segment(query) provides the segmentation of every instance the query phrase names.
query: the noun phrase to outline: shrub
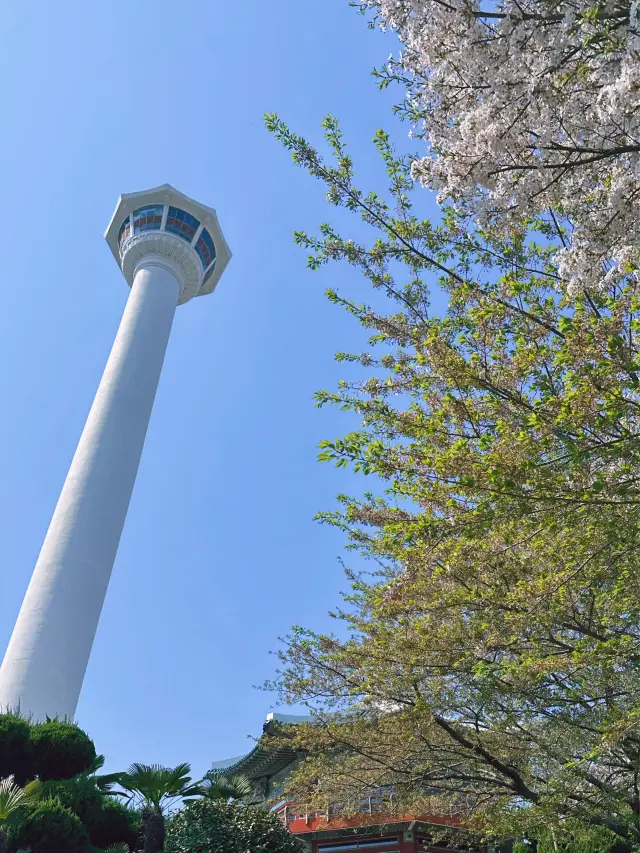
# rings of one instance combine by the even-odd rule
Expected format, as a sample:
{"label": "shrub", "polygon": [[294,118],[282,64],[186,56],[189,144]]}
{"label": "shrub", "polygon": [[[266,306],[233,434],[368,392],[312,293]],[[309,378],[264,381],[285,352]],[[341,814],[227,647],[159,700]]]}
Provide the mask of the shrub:
{"label": "shrub", "polygon": [[135,811],[108,797],[103,800],[102,807],[99,813],[87,826],[91,843],[98,848],[102,848],[118,842],[126,842],[131,850],[136,850],[138,836],[139,814]]}
{"label": "shrub", "polygon": [[74,779],[50,781],[43,783],[42,790],[42,796],[46,799],[56,799],[64,806],[76,814],[87,828],[98,818],[101,812],[103,797],[91,776],[80,776]]}
{"label": "shrub", "polygon": [[0,779],[13,775],[17,784],[22,785],[33,775],[31,759],[30,725],[26,720],[15,714],[0,714]]}
{"label": "shrub", "polygon": [[262,809],[203,799],[192,802],[169,821],[165,846],[166,853],[259,853],[300,853],[302,845],[283,825],[277,816]]}
{"label": "shrub", "polygon": [[51,799],[41,801],[29,811],[18,827],[11,831],[11,850],[26,849],[34,853],[85,853],[88,842],[86,830],[78,817],[56,800]]}
{"label": "shrub", "polygon": [[34,771],[43,781],[68,779],[78,774],[89,770],[96,757],[95,746],[86,733],[74,724],[55,720],[36,724],[31,727],[31,742],[33,753]]}

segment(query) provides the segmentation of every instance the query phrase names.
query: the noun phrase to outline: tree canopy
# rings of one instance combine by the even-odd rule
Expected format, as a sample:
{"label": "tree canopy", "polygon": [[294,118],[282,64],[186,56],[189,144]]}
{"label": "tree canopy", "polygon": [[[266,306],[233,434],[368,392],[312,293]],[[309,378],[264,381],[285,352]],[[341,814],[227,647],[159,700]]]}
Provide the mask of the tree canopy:
{"label": "tree canopy", "polygon": [[[638,643],[640,639],[638,572],[638,320],[639,298],[632,275],[579,291],[559,287],[554,238],[563,234],[562,225],[537,220],[505,233],[470,222],[464,211],[445,206],[436,224],[414,214],[411,159],[396,156],[386,133],[375,137],[390,180],[387,194],[367,193],[356,185],[353,166],[335,118],[324,122],[331,163],[274,115],[266,123],[299,163],[325,184],[329,201],[357,213],[373,230],[369,243],[349,238],[325,223],[316,237],[300,231],[295,240],[310,251],[311,268],[337,260],[353,264],[386,299],[386,309],[358,303],[333,289],[327,295],[371,332],[367,350],[337,356],[361,374],[317,395],[318,405],[334,404],[359,416],[361,428],[322,445],[322,458],[373,476],[378,485],[364,498],[339,497],[343,508],[319,516],[346,531],[352,548],[371,561],[370,572],[350,570],[351,592],[336,616],[345,626],[333,636],[295,628],[282,649],[283,669],[273,685],[287,702],[307,702],[316,712],[316,724],[298,727],[295,741],[309,753],[291,787],[298,799],[323,808],[333,801],[354,808],[371,788],[393,788],[392,808],[452,812],[496,835],[537,834],[551,824],[561,840],[585,833],[603,849],[615,842],[627,849],[640,844]],[[433,292],[446,296],[447,308],[439,316],[430,309]]]}

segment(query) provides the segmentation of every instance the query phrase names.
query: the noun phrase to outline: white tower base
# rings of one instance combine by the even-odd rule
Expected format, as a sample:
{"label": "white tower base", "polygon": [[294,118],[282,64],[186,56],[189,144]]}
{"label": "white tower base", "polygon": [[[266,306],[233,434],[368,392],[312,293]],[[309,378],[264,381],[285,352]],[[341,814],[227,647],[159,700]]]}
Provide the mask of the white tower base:
{"label": "white tower base", "polygon": [[164,266],[154,265],[149,257],[136,274],[118,333],[50,525],[0,671],[0,709],[20,708],[42,721],[46,715],[73,718],[130,501],[181,286],[175,274],[166,268],[166,258],[159,259]]}

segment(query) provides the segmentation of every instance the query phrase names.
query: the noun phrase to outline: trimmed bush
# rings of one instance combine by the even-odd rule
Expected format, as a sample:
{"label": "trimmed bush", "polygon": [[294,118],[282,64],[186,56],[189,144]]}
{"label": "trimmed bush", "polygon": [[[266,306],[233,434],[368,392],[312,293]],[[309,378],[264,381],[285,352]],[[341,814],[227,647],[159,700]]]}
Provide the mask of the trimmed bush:
{"label": "trimmed bush", "polygon": [[103,848],[118,842],[126,842],[131,850],[136,849],[138,839],[139,813],[110,798],[106,797],[103,801],[102,808],[97,816],[90,823],[86,824],[91,842],[96,848]]}
{"label": "trimmed bush", "polygon": [[80,819],[56,800],[43,800],[30,810],[17,828],[11,832],[11,850],[27,849],[34,853],[85,853],[88,843],[88,836]]}
{"label": "trimmed bush", "polygon": [[88,776],[80,776],[74,779],[43,782],[42,798],[47,799],[56,799],[64,806],[78,816],[84,825],[88,828],[92,822],[98,818],[101,812],[103,797],[92,778]]}
{"label": "trimmed bush", "polygon": [[281,822],[277,816],[262,809],[203,799],[190,803],[168,822],[165,853],[301,853],[302,845]]}
{"label": "trimmed bush", "polygon": [[17,784],[22,785],[33,776],[31,757],[32,749],[30,739],[31,726],[26,720],[16,714],[0,714],[0,779],[13,775]]}
{"label": "trimmed bush", "polygon": [[31,742],[33,753],[33,770],[43,781],[67,779],[90,769],[96,757],[95,746],[86,733],[75,724],[53,720],[45,723],[39,723],[31,726]]}

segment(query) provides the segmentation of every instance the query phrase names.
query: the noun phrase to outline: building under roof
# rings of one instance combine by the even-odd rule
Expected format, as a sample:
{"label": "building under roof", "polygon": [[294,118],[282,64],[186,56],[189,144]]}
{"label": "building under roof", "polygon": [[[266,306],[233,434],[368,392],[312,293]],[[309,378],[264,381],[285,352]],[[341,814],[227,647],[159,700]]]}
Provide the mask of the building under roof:
{"label": "building under roof", "polygon": [[443,829],[450,826],[454,831],[458,824],[456,818],[439,816],[386,816],[380,807],[381,799],[374,794],[363,802],[360,814],[348,817],[333,811],[329,814],[305,813],[284,795],[286,779],[304,756],[280,738],[269,743],[269,736],[279,730],[282,725],[294,725],[312,721],[312,717],[270,713],[265,720],[261,737],[247,754],[212,763],[211,770],[222,775],[244,775],[253,783],[254,789],[249,804],[260,805],[274,811],[287,826],[303,842],[308,853],[409,853],[487,853],[486,848],[451,846],[454,842],[441,838]]}

